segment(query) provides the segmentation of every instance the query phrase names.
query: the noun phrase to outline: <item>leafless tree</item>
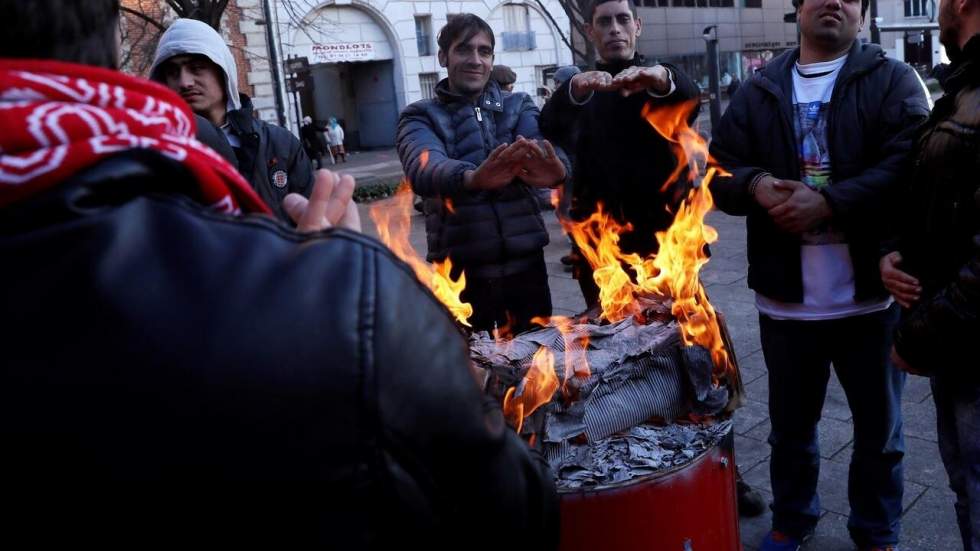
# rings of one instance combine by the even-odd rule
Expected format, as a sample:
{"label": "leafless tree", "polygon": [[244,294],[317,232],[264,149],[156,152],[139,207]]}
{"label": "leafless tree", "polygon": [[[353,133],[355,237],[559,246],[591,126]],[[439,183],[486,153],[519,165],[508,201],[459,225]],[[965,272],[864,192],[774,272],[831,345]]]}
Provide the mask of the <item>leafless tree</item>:
{"label": "leafless tree", "polygon": [[558,31],[561,39],[572,52],[577,63],[583,63],[591,66],[596,58],[595,49],[588,37],[585,27],[589,7],[593,0],[556,0],[563,10],[571,24],[570,34],[566,35],[564,30],[556,21],[542,0],[534,0],[538,6]]}

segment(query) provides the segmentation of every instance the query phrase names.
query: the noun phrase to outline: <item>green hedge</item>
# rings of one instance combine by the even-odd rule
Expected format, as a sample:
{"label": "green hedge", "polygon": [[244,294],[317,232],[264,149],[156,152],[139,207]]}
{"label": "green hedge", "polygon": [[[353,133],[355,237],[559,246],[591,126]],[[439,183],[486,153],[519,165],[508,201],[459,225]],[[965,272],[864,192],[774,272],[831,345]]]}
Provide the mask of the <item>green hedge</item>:
{"label": "green hedge", "polygon": [[401,179],[398,177],[397,177],[357,186],[354,191],[353,198],[355,202],[364,203],[386,198],[392,196],[398,188]]}

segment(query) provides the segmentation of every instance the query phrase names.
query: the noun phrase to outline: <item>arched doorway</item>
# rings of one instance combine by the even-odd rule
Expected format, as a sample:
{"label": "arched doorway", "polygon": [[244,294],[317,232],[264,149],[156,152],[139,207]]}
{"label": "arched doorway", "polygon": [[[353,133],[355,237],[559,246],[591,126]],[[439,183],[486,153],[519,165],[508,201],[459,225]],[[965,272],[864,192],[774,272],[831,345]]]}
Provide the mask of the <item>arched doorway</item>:
{"label": "arched doorway", "polygon": [[302,112],[318,121],[325,121],[330,117],[336,117],[345,130],[347,146],[354,148],[377,148],[393,146],[398,110],[396,83],[396,56],[387,31],[370,13],[356,5],[329,5],[318,9],[306,18],[304,27],[294,32],[292,54],[307,57],[311,65],[312,89],[302,94]]}

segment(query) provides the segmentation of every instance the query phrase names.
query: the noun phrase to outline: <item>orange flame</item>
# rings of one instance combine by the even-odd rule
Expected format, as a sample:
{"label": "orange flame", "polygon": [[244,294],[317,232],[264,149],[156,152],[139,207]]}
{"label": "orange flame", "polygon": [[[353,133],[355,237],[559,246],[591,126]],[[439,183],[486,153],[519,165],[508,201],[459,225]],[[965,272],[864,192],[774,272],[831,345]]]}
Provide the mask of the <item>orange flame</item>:
{"label": "orange flame", "polygon": [[589,336],[587,332],[576,328],[575,319],[564,316],[553,316],[549,318],[539,317],[532,318],[531,322],[543,326],[553,326],[558,330],[562,338],[564,346],[563,359],[564,375],[562,383],[562,390],[565,391],[572,377],[588,378],[591,373],[587,353],[589,342]]}
{"label": "orange flame", "polygon": [[525,419],[541,406],[550,402],[559,386],[559,381],[554,368],[554,354],[549,348],[541,346],[533,356],[531,366],[524,378],[518,386],[507,389],[503,401],[503,413],[510,423],[516,427],[516,431],[520,433]]}
{"label": "orange flame", "polygon": [[586,221],[566,223],[566,228],[594,270],[594,279],[599,288],[602,317],[613,323],[640,312],[636,299],[639,295],[668,297],[672,299],[672,313],[680,324],[683,342],[688,346],[701,345],[711,352],[717,376],[732,368],[721,335],[716,313],[707,298],[698,273],[708,259],[705,247],[719,238],[716,230],[705,224],[704,218],[714,205],[708,185],[717,174],[727,174],[709,157],[707,143],[686,123],[694,102],[673,106],[662,106],[655,110],[645,107],[641,115],[670,143],[679,164],[660,189],[664,192],[677,183],[687,169],[687,177],[694,185],[681,205],[670,228],[656,234],[659,245],[659,253],[646,258],[622,252],[619,246],[620,235],[632,229],[617,223],[599,207]]}
{"label": "orange flame", "polygon": [[[413,206],[413,194],[407,182],[403,182],[392,199],[393,205],[387,207],[377,204],[370,209],[370,215],[377,227],[380,240],[387,246],[402,260],[411,266],[419,280],[430,289],[437,298],[443,303],[458,322],[466,326],[470,326],[468,319],[473,313],[472,305],[461,300],[461,296],[466,284],[465,274],[461,273],[457,280],[451,279],[452,263],[448,258],[444,261],[430,264],[423,259],[409,242],[410,218]],[[428,158],[427,152],[422,153],[422,163],[424,168]]]}

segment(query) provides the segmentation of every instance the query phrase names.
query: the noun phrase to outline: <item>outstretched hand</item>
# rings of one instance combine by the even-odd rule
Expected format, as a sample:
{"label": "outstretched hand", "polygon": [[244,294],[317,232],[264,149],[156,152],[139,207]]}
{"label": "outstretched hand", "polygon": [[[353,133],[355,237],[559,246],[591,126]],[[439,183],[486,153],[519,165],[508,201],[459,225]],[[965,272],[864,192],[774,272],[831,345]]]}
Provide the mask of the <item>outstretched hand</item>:
{"label": "outstretched hand", "polygon": [[523,162],[529,153],[527,142],[520,139],[510,144],[502,144],[495,148],[485,160],[475,170],[467,172],[464,176],[464,184],[466,188],[474,190],[494,190],[502,188],[509,184],[521,172]]}
{"label": "outstretched hand", "polygon": [[611,84],[612,88],[619,89],[623,96],[628,96],[641,91],[651,90],[660,95],[666,95],[670,90],[670,77],[666,68],[660,65],[652,67],[646,67],[634,66],[626,68],[614,77]]}
{"label": "outstretched hand", "polygon": [[585,100],[592,92],[614,89],[612,85],[613,78],[610,73],[603,71],[589,71],[575,74],[570,82],[571,93],[575,100],[580,102]]}
{"label": "outstretched hand", "polygon": [[504,188],[519,176],[526,184],[537,187],[551,187],[564,180],[566,173],[565,167],[552,146],[547,140],[535,141],[520,136],[511,144],[503,144],[494,149],[484,162],[476,169],[464,174],[464,185],[470,190],[494,190]]}
{"label": "outstretched hand", "polygon": [[313,190],[309,199],[297,193],[291,193],[284,198],[282,205],[289,216],[297,225],[297,230],[301,232],[312,232],[324,230],[333,227],[340,227],[360,232],[361,228],[360,217],[352,197],[355,185],[355,179],[349,175],[338,175],[326,169],[316,170]]}
{"label": "outstretched hand", "polygon": [[519,176],[524,182],[535,187],[552,187],[564,180],[566,176],[566,169],[551,143],[545,139],[537,142],[519,136],[518,141],[525,141],[528,145],[528,154],[524,160]]}

